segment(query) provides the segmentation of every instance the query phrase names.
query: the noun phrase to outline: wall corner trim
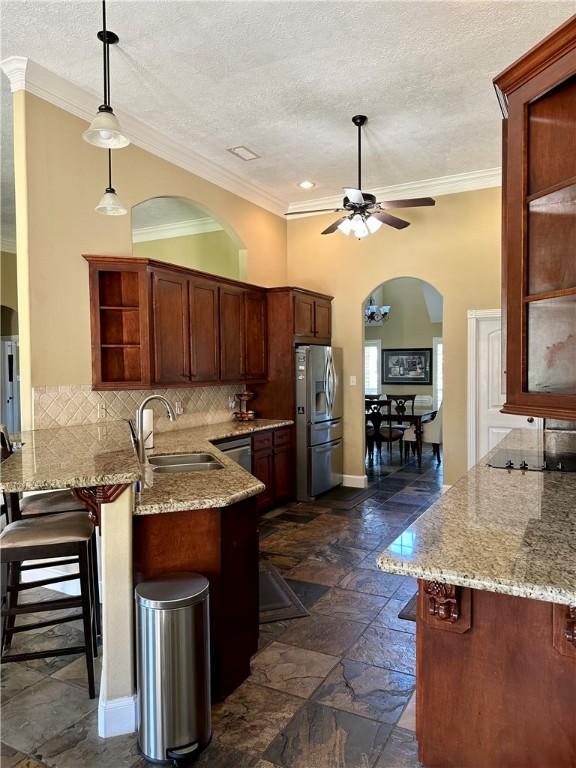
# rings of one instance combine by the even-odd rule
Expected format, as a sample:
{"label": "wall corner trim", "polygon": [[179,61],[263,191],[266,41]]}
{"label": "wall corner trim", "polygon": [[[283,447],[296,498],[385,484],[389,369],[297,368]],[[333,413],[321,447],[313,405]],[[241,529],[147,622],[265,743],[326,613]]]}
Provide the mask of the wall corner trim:
{"label": "wall corner trim", "polygon": [[343,476],[342,485],[346,487],[363,488],[368,488],[368,480],[366,475],[352,475],[344,474]]}
{"label": "wall corner trim", "polygon": [[137,720],[136,713],[137,700],[135,695],[108,700],[104,699],[101,694],[98,709],[98,733],[100,737],[104,739],[132,733],[136,731],[136,724]]}
{"label": "wall corner trim", "polygon": [[12,93],[25,89],[26,85],[26,76],[29,60],[27,57],[17,56],[12,56],[5,59],[0,62],[0,67],[9,79],[10,87]]}

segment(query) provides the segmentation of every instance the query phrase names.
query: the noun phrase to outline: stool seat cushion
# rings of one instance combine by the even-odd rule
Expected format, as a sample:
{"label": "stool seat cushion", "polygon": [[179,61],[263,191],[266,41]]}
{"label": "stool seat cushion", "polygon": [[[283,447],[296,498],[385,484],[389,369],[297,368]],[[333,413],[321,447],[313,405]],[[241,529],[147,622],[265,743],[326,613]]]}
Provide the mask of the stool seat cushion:
{"label": "stool seat cushion", "polygon": [[86,508],[81,501],[76,498],[71,490],[57,490],[38,493],[31,496],[25,497],[20,500],[20,511],[23,516],[35,514],[34,515],[59,512],[80,511],[84,511]]}
{"label": "stool seat cushion", "polygon": [[62,514],[16,521],[6,526],[0,535],[0,549],[7,549],[19,547],[49,546],[50,545],[86,541],[91,538],[94,528],[88,517],[88,512],[68,512]]}

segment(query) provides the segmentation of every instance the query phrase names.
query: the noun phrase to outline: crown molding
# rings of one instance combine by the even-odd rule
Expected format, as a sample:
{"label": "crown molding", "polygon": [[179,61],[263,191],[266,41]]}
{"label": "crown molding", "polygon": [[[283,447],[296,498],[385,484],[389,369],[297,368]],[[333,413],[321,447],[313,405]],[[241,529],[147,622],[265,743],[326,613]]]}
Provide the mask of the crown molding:
{"label": "crown molding", "polygon": [[[277,215],[282,215],[286,209],[287,203],[269,192],[196,153],[187,147],[160,133],[155,129],[120,109],[114,111],[133,144]],[[80,87],[48,70],[27,57],[13,56],[0,61],[0,67],[9,79],[12,92],[25,90],[89,122],[93,119],[101,100],[97,94]]]}
{"label": "crown molding", "polygon": [[[364,190],[375,195],[377,199],[398,199],[414,197],[438,196],[501,186],[502,181],[501,168],[499,167],[422,180],[384,187],[373,188]],[[300,214],[302,216],[323,215],[318,213],[307,213],[307,209],[314,208],[338,208],[342,206],[342,195],[310,199],[290,204],[287,209],[289,213]]]}
{"label": "crown molding", "polygon": [[214,232],[223,230],[223,227],[211,217],[203,217],[201,218],[153,226],[133,228],[133,241],[138,243],[164,239]]}

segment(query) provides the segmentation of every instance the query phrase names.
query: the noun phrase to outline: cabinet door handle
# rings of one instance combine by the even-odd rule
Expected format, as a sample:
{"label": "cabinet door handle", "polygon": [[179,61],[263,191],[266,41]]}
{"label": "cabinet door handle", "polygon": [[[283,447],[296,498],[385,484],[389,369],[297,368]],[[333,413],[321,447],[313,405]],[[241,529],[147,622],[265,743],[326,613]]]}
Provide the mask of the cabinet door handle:
{"label": "cabinet door handle", "polygon": [[532,417],[528,417],[527,420],[527,422],[531,424],[534,423],[534,418]]}

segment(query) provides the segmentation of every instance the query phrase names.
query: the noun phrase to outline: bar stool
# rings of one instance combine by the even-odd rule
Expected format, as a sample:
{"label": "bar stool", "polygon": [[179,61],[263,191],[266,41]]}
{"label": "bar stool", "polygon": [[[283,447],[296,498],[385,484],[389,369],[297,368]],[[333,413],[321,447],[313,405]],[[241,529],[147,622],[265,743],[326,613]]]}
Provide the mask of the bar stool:
{"label": "bar stool", "polygon": [[[51,515],[73,511],[88,513],[86,506],[75,496],[71,489],[41,492],[27,497],[21,497],[16,493],[9,494],[8,505],[8,522],[14,522],[21,519],[31,519],[47,515]],[[96,529],[91,540],[91,554],[93,567],[91,573],[95,615],[96,633],[101,636],[101,622]],[[20,583],[20,571],[33,569],[38,566],[18,566],[15,562],[14,567],[16,583]],[[73,576],[60,578],[56,577],[45,582],[44,586],[77,577]],[[68,561],[68,563],[61,562],[47,563],[42,567],[60,566],[74,561]]]}
{"label": "bar stool", "polygon": [[[35,518],[17,520],[7,525],[0,535],[0,562],[8,564],[7,598],[2,606],[1,614],[4,626],[1,663],[21,661],[84,653],[86,658],[89,694],[91,699],[95,698],[94,658],[97,654],[96,633],[93,598],[93,571],[91,543],[95,527],[84,512],[66,512],[55,515],[43,515]],[[84,645],[24,653],[7,654],[3,651],[9,649],[13,634],[72,621],[82,618],[83,623]],[[20,571],[30,566],[22,566],[24,560],[50,560],[54,558],[70,558],[59,563],[78,563],[79,573],[67,576],[25,583],[19,583]],[[81,595],[17,605],[17,595],[22,591],[69,578],[80,579]],[[81,608],[82,613],[15,627],[15,616],[77,607]],[[37,568],[47,565],[43,563],[31,566]]]}

